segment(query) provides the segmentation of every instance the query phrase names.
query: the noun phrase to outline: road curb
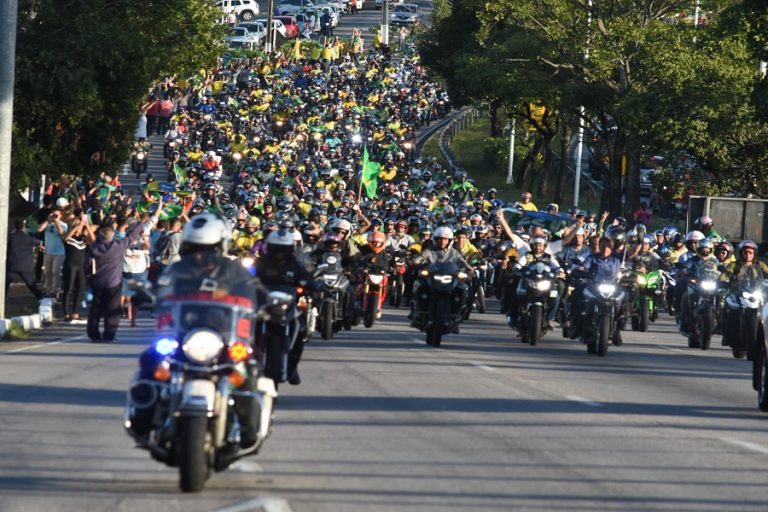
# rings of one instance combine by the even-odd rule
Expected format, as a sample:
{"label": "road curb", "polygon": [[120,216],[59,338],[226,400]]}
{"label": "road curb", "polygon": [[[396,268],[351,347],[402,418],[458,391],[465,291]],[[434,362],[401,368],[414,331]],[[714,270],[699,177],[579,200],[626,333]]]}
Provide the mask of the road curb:
{"label": "road curb", "polygon": [[14,316],[8,319],[0,319],[0,337],[5,336],[11,329],[11,325],[16,325],[27,331],[40,329],[53,324],[53,299],[41,299],[38,314]]}

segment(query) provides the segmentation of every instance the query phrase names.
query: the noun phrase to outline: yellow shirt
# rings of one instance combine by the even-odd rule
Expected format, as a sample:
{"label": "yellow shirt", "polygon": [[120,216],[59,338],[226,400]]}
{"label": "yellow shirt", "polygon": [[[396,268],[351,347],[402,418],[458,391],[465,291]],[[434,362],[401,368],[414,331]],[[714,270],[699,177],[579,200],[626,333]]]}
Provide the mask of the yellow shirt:
{"label": "yellow shirt", "polygon": [[538,210],[534,203],[530,202],[526,203],[520,203],[519,206],[523,209],[527,211],[538,211]]}

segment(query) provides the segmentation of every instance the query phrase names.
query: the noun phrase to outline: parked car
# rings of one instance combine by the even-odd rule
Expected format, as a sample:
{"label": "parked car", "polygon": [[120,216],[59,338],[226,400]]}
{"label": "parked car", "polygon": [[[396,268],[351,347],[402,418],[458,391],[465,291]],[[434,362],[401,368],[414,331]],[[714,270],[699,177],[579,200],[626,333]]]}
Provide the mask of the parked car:
{"label": "parked car", "polygon": [[255,36],[255,34],[251,34],[247,28],[240,26],[238,26],[231,29],[230,34],[226,38],[229,48],[241,48],[254,49],[258,44],[258,40]]}
{"label": "parked car", "polygon": [[329,5],[333,7],[340,16],[344,13],[345,5],[341,0],[316,0],[314,4],[322,6],[325,5]]}
{"label": "parked car", "polygon": [[395,5],[390,14],[390,23],[394,25],[415,25],[419,20],[419,6],[416,4],[403,3]]}
{"label": "parked car", "polygon": [[251,37],[255,38],[258,45],[262,44],[267,35],[266,27],[265,24],[259,21],[251,21],[247,22],[243,22],[237,25],[235,28],[243,28],[247,29]]}
{"label": "parked car", "polygon": [[273,18],[282,22],[285,28],[286,38],[295,38],[299,36],[299,26],[295,17],[293,16],[277,16]]}
{"label": "parked car", "polygon": [[292,15],[302,11],[315,8],[315,3],[311,0],[282,0],[276,9],[276,10],[279,15]]}
{"label": "parked car", "polygon": [[259,6],[257,0],[218,0],[216,4],[226,15],[234,9],[239,21],[249,21],[259,14]]}
{"label": "parked car", "polygon": [[[274,30],[278,33],[284,38],[288,38],[286,28],[282,21],[277,17],[273,17],[272,24]],[[259,18],[254,21],[262,23],[266,27],[268,23],[268,18]]]}

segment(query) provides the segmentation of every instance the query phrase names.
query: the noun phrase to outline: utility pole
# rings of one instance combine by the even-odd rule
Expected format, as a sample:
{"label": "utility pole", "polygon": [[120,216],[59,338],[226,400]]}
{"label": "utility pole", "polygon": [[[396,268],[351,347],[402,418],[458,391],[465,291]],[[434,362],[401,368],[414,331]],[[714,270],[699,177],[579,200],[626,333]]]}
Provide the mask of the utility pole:
{"label": "utility pole", "polygon": [[388,48],[389,46],[389,0],[383,0],[382,5],[381,32],[381,42],[382,46]]}
{"label": "utility pole", "polygon": [[274,0],[268,0],[268,5],[267,28],[266,26],[267,31],[265,45],[265,53],[270,54],[274,51],[274,43],[275,41],[273,25],[274,5]]}
{"label": "utility pole", "polygon": [[4,0],[0,6],[0,318],[5,318],[5,292],[8,228],[8,217],[9,213],[12,131],[15,59],[17,8],[17,0]]}
{"label": "utility pole", "polygon": [[[573,206],[578,206],[580,198],[580,183],[582,168],[582,164],[583,146],[585,126],[585,110],[582,105],[579,109],[579,122],[577,134],[577,144],[575,168],[574,193]],[[588,0],[588,12],[587,27],[591,25],[592,12],[591,14],[592,0]],[[585,61],[589,60],[589,41],[587,41],[587,47],[585,51]]]}

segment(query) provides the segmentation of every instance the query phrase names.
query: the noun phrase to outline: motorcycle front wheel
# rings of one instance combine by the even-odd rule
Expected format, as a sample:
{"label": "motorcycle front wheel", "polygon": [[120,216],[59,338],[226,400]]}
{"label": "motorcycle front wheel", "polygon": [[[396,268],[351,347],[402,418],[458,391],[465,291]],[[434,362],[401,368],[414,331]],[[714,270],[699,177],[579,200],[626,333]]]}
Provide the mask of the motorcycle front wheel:
{"label": "motorcycle front wheel", "polygon": [[208,434],[207,429],[208,419],[204,416],[187,416],[180,419],[179,459],[180,488],[184,492],[198,492],[202,490],[209,474],[207,459]]}
{"label": "motorcycle front wheel", "polygon": [[714,314],[712,308],[707,308],[702,311],[700,315],[699,324],[700,328],[698,329],[700,333],[700,346],[701,350],[709,350],[714,327]]}
{"label": "motorcycle front wheel", "polygon": [[370,328],[374,325],[376,317],[378,302],[379,299],[377,294],[372,294],[368,297],[368,301],[364,315],[364,325],[366,328]]}
{"label": "motorcycle front wheel", "polygon": [[598,356],[603,357],[607,354],[608,346],[611,341],[611,318],[606,315],[600,317],[597,336],[597,343],[596,352]]}
{"label": "motorcycle front wheel", "polygon": [[483,287],[479,286],[476,294],[475,303],[478,313],[483,314],[486,312],[486,308],[485,291]]}
{"label": "motorcycle front wheel", "polygon": [[537,305],[532,308],[529,318],[529,342],[532,346],[536,345],[541,338],[542,334],[543,310],[542,306]]}
{"label": "motorcycle front wheel", "polygon": [[327,340],[333,338],[333,308],[330,304],[326,303],[323,307],[321,319],[322,325],[321,334],[323,339]]}
{"label": "motorcycle front wheel", "polygon": [[765,349],[761,349],[760,358],[755,360],[754,363],[756,367],[756,376],[758,380],[757,384],[758,398],[758,406],[761,411],[768,412],[768,354]]}
{"label": "motorcycle front wheel", "polygon": [[650,316],[651,315],[650,311],[651,309],[649,300],[641,300],[640,306],[638,328],[640,332],[647,332],[649,326]]}

